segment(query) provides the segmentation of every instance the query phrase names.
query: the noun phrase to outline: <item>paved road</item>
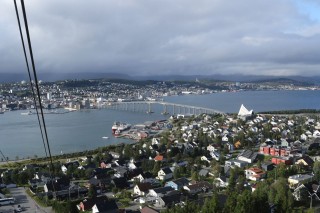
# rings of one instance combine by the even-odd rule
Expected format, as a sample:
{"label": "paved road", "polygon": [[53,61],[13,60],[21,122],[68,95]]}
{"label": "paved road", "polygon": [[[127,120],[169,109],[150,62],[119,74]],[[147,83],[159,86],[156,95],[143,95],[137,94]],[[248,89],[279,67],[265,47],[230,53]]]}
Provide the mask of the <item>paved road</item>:
{"label": "paved road", "polygon": [[10,191],[12,195],[15,199],[16,200],[15,205],[11,206],[4,206],[0,207],[0,212],[6,213],[10,213],[14,212],[14,209],[19,205],[23,208],[23,212],[28,213],[53,213],[52,209],[50,208],[44,208],[37,205],[34,200],[30,198],[23,187],[17,187],[19,188],[14,188],[10,189]]}

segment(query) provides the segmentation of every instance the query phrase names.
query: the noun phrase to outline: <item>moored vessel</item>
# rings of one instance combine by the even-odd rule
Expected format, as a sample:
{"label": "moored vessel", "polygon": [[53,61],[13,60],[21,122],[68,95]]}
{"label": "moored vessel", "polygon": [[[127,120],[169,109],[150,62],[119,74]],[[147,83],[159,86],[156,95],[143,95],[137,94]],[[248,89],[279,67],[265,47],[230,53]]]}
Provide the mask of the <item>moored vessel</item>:
{"label": "moored vessel", "polygon": [[118,122],[114,122],[114,123],[112,127],[112,132],[114,135],[117,130],[119,131],[119,133],[123,131],[127,130],[131,128],[131,124],[124,123]]}
{"label": "moored vessel", "polygon": [[34,114],[30,111],[26,112],[22,112],[21,115],[30,115]]}

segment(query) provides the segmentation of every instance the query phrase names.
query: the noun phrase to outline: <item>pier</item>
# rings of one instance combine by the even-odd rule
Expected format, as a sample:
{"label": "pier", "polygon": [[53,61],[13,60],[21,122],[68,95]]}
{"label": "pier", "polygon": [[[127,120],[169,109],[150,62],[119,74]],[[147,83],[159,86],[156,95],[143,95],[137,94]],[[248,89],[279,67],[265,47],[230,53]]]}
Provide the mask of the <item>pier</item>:
{"label": "pier", "polygon": [[204,113],[209,114],[213,114],[220,113],[218,114],[223,114],[225,113],[215,109],[188,105],[172,103],[168,102],[160,101],[134,101],[132,102],[109,102],[103,107],[105,108],[117,110],[130,111],[137,112],[150,113],[154,113],[153,109],[155,105],[162,105],[163,109],[161,113],[161,114],[165,115],[172,114],[170,115],[182,114],[199,115]]}

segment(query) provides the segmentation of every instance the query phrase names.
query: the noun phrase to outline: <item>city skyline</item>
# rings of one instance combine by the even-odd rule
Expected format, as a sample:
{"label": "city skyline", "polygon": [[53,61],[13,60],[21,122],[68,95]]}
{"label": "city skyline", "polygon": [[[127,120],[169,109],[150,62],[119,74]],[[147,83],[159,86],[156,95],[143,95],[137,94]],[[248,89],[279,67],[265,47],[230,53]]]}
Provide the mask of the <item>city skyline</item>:
{"label": "city skyline", "polygon": [[[25,2],[37,69],[40,74],[49,72],[58,73],[97,72],[144,75],[166,75],[170,74],[185,75],[201,74],[205,75],[222,74],[271,75],[279,76],[294,75],[304,75],[309,76],[318,75],[320,50],[316,47],[320,40],[320,16],[318,12],[320,8],[320,4],[315,1],[270,1],[258,2],[246,0],[241,2],[207,1],[198,2],[190,1],[162,1],[158,2],[142,1],[93,1],[89,2],[69,1],[45,1],[31,0]],[[1,3],[0,11],[2,18],[0,25],[2,36],[0,41],[1,63],[0,73],[25,73],[25,67],[13,2],[8,0]]]}

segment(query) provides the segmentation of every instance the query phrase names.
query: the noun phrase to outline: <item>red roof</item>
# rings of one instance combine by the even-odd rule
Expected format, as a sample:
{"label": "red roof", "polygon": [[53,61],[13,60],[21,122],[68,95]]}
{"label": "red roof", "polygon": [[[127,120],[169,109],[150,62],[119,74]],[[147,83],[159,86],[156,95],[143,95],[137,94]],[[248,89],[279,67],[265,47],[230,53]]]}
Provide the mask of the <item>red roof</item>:
{"label": "red roof", "polygon": [[156,161],[162,161],[164,159],[163,155],[158,155],[153,159]]}

